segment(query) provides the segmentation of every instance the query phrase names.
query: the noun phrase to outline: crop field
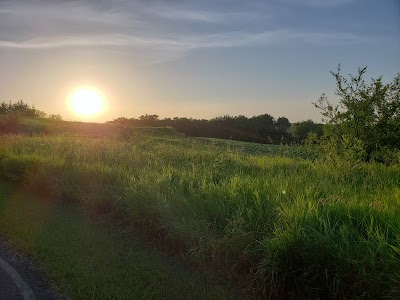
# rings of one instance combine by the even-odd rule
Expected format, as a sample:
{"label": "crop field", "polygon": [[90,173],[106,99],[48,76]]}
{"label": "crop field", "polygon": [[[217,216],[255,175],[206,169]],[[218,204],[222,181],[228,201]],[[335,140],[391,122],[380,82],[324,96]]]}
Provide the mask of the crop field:
{"label": "crop field", "polygon": [[162,250],[209,269],[217,276],[225,278],[250,295],[258,297],[269,297],[294,295],[315,298],[379,298],[398,299],[400,295],[400,167],[369,164],[353,166],[334,166],[315,160],[316,156],[299,147],[277,146],[166,135],[141,134],[124,139],[108,137],[93,138],[72,136],[38,136],[8,135],[0,136],[0,177],[6,181],[17,182],[58,203],[72,206],[93,216],[114,222],[122,232],[131,227],[141,232],[145,240],[157,240]]}
{"label": "crop field", "polygon": [[262,155],[277,156],[293,158],[300,158],[312,160],[316,160],[318,156],[317,152],[310,149],[306,149],[305,147],[297,145],[283,145],[265,144],[249,142],[244,142],[232,140],[228,140],[212,138],[191,138],[194,140],[202,144],[214,146],[223,150],[240,152],[242,153],[256,155]]}

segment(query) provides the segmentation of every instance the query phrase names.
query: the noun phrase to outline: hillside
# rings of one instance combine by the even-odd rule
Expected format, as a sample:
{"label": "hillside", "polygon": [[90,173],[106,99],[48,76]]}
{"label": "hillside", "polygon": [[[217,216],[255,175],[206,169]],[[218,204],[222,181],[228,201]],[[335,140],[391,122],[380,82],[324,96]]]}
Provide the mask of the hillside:
{"label": "hillside", "polygon": [[180,256],[191,263],[212,269],[216,276],[227,279],[248,293],[260,296],[294,294],[316,297],[347,298],[362,297],[367,294],[375,298],[387,297],[394,299],[398,296],[400,263],[399,250],[400,224],[398,216],[400,212],[399,172],[396,166],[389,167],[376,164],[362,164],[355,167],[333,166],[316,161],[277,155],[262,155],[248,151],[254,144],[185,138],[174,135],[165,135],[143,132],[125,139],[114,137],[97,138],[73,136],[0,136],[0,178],[22,184],[37,193],[65,205],[71,205],[95,218],[105,218],[124,231],[136,230],[148,242],[156,244],[161,251]]}

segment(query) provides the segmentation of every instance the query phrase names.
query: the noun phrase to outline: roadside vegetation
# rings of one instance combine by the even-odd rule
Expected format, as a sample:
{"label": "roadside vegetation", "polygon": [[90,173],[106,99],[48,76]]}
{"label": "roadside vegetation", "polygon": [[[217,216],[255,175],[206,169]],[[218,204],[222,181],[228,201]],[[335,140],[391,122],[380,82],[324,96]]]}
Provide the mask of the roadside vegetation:
{"label": "roadside vegetation", "polygon": [[232,283],[247,295],[259,298],[276,297],[343,299],[398,299],[400,295],[400,164],[399,140],[400,124],[399,76],[386,86],[379,78],[368,85],[361,79],[366,69],[360,69],[358,75],[347,79],[340,75],[340,69],[334,75],[337,82],[338,106],[332,105],[323,95],[315,105],[321,109],[326,120],[323,134],[312,133],[308,135],[304,146],[265,145],[218,139],[186,137],[172,128],[135,128],[124,124],[125,120],[104,124],[103,132],[96,126],[85,134],[11,135],[0,135],[0,179],[13,182],[59,204],[66,205],[83,214],[112,225],[125,237],[133,233],[162,251],[181,258],[199,268],[205,268],[217,278],[223,278]]}

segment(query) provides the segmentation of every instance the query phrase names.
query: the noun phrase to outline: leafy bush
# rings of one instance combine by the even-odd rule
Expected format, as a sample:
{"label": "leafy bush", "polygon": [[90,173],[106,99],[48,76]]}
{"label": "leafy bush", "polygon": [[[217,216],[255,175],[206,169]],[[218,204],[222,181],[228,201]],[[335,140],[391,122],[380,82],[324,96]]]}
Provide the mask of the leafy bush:
{"label": "leafy bush", "polygon": [[346,161],[352,161],[356,163],[360,161],[375,161],[390,164],[399,162],[397,158],[400,148],[400,72],[391,83],[384,84],[381,77],[374,79],[368,85],[363,78],[367,68],[359,68],[356,77],[350,74],[348,78],[340,75],[340,64],[337,72],[330,72],[336,78],[336,94],[339,98],[339,104],[335,105],[329,102],[324,93],[314,105],[321,110],[326,122],[322,139],[321,148],[328,158],[335,160],[343,156]]}

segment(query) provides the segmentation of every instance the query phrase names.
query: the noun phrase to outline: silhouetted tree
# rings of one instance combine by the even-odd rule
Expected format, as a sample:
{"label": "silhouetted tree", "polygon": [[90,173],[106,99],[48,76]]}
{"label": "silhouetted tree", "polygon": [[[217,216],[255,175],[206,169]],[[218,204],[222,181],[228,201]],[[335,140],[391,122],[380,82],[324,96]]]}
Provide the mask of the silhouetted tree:
{"label": "silhouetted tree", "polygon": [[13,114],[17,114],[21,117],[44,117],[47,115],[42,111],[38,110],[33,106],[31,106],[21,100],[17,101],[19,102],[12,103],[11,101],[7,103],[3,101],[0,105],[0,115],[8,114],[13,113]]}

